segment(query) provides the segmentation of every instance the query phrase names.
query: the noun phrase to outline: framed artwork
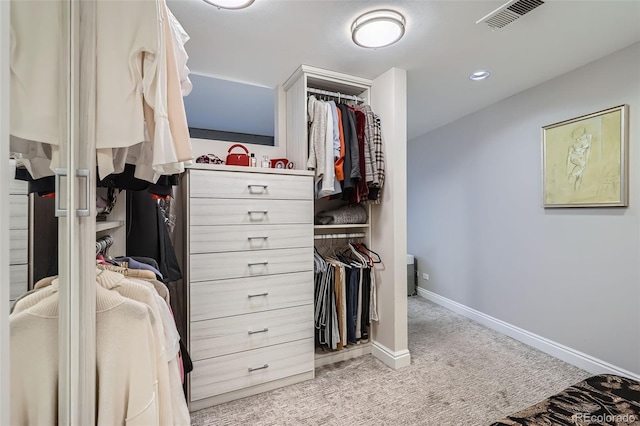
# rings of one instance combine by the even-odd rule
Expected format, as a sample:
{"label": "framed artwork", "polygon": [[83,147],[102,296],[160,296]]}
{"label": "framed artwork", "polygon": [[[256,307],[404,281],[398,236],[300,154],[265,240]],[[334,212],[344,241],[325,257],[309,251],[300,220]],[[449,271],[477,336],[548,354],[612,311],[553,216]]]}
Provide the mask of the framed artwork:
{"label": "framed artwork", "polygon": [[543,174],[544,208],[560,207],[607,207],[628,205],[628,157],[628,105],[622,105],[612,108],[542,127]]}

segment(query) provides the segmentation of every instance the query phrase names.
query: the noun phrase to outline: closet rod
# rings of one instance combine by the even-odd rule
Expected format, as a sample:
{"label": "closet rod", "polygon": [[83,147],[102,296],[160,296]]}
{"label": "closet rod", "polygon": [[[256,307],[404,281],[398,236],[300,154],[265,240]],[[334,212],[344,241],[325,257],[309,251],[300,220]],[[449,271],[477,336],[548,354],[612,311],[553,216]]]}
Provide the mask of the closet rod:
{"label": "closet rod", "polygon": [[323,95],[331,96],[340,99],[352,100],[363,103],[366,101],[364,99],[354,95],[349,95],[343,94],[339,92],[333,92],[319,89],[311,88],[307,88],[307,92]]}
{"label": "closet rod", "polygon": [[366,234],[362,232],[363,233],[355,233],[333,234],[326,234],[314,235],[314,239],[316,240],[327,239],[341,239],[358,238],[362,238],[366,237]]}

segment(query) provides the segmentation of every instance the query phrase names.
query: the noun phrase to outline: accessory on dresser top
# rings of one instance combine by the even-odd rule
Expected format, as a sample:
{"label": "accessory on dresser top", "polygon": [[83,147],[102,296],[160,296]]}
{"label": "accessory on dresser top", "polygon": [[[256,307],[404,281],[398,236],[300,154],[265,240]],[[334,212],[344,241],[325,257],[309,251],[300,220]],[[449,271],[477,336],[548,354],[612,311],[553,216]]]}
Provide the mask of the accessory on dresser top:
{"label": "accessory on dresser top", "polygon": [[[234,144],[229,148],[228,153],[226,160],[226,165],[245,166],[249,166],[250,164],[249,150],[241,144]],[[244,153],[231,153],[236,148],[240,148],[246,152]]]}
{"label": "accessory on dresser top", "polygon": [[279,158],[275,159],[271,159],[270,161],[271,165],[270,167],[272,168],[281,169],[293,169],[293,163],[288,160],[289,159],[283,158]]}
{"label": "accessory on dresser top", "polygon": [[200,156],[196,159],[196,163],[213,164],[225,164],[225,162],[217,156],[209,153],[210,154],[205,154]]}

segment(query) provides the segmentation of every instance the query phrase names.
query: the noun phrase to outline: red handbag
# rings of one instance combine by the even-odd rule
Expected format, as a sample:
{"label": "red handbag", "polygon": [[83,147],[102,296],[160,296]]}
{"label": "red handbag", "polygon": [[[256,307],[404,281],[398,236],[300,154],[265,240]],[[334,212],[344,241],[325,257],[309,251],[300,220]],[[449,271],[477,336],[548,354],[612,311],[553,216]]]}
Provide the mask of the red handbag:
{"label": "red handbag", "polygon": [[[246,166],[250,166],[250,160],[249,153],[248,149],[241,144],[235,144],[229,148],[227,157],[226,158],[226,165]],[[232,153],[231,151],[237,147],[242,148],[246,153]]]}

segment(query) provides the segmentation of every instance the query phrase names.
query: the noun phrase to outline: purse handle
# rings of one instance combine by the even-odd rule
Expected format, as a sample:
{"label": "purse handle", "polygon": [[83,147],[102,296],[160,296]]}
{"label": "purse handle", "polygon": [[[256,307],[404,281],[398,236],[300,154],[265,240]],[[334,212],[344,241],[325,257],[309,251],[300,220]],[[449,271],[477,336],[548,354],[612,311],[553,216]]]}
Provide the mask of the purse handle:
{"label": "purse handle", "polygon": [[228,153],[230,154],[233,149],[237,147],[238,147],[242,148],[245,152],[247,154],[249,153],[248,149],[241,144],[234,144],[229,148]]}

